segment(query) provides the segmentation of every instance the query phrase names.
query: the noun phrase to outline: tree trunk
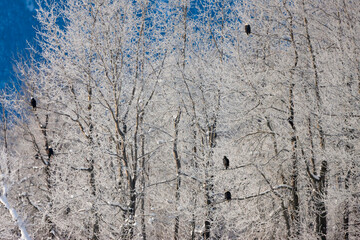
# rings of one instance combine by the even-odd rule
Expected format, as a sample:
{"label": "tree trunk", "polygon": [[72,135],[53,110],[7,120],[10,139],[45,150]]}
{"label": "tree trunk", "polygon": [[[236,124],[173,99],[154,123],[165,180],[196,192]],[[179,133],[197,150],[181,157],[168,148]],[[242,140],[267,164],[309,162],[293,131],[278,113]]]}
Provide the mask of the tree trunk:
{"label": "tree trunk", "polygon": [[98,240],[99,238],[100,229],[99,224],[99,219],[96,199],[97,191],[96,185],[95,166],[94,162],[95,164],[93,153],[94,140],[93,139],[93,131],[92,114],[91,112],[93,107],[92,106],[92,92],[91,81],[90,79],[87,87],[88,97],[88,118],[90,122],[87,125],[89,126],[88,133],[88,147],[90,147],[89,165],[90,179],[91,193],[94,198],[95,203],[94,201],[92,204],[91,212],[94,218],[94,221],[92,229],[93,233],[91,240]]}
{"label": "tree trunk", "polygon": [[206,219],[204,225],[205,227],[203,235],[204,240],[210,239],[211,233],[211,225],[213,221],[213,206],[214,200],[212,196],[214,191],[213,178],[211,177],[208,179],[206,179],[205,183],[205,187],[206,195],[205,193],[206,201]]}
{"label": "tree trunk", "polygon": [[[291,236],[291,228],[289,212],[287,208],[285,206],[284,200],[282,199],[280,199],[281,203],[282,213],[283,213],[282,215],[284,219],[287,231],[287,238],[288,240]],[[271,124],[270,119],[267,118],[267,125],[272,134],[273,141],[274,153],[277,159],[277,157],[279,153],[278,150],[277,143],[274,130],[273,129]],[[284,177],[282,172],[281,175],[281,176],[283,180],[283,184],[287,184],[284,181]]]}
{"label": "tree trunk", "polygon": [[146,183],[145,179],[146,173],[147,175],[145,168],[146,170],[145,145],[145,135],[142,133],[140,137],[141,137],[141,152],[142,160],[141,164],[142,172],[142,191],[143,193],[141,199],[141,229],[143,240],[146,240],[147,238],[146,230],[145,213],[145,183]]}
{"label": "tree trunk", "polygon": [[327,162],[325,161],[322,162],[320,172],[320,177],[318,178],[316,177],[315,162],[314,148],[312,131],[311,130],[311,120],[309,116],[308,120],[309,124],[308,123],[310,141],[311,145],[311,149],[312,157],[311,155],[312,167],[312,171],[307,165],[307,170],[309,174],[310,179],[312,180],[313,190],[314,190],[313,194],[315,206],[315,213],[316,231],[318,235],[322,240],[326,240],[327,228],[327,213],[324,199],[327,193],[326,190],[326,182]]}
{"label": "tree trunk", "polygon": [[[295,121],[294,96],[294,86],[295,88],[294,79],[294,72],[297,67],[298,63],[298,52],[296,46],[293,29],[294,29],[293,22],[293,15],[287,7],[284,1],[284,7],[287,12],[289,16],[289,26],[288,28],[294,54],[294,62],[292,67],[290,71],[290,75],[291,82],[289,88],[289,111],[290,115],[288,118],[288,123],[290,124],[292,131],[291,135],[292,155],[292,177],[291,175],[292,181],[292,197],[293,207],[292,205],[293,211],[293,217],[295,228],[295,234],[297,237],[300,233],[299,218],[299,201],[297,185],[298,170],[297,161],[298,163],[297,154],[297,141]],[[290,230],[288,228],[288,235],[290,234]]]}
{"label": "tree trunk", "polygon": [[320,179],[318,182],[318,191],[316,191],[315,198],[317,202],[316,205],[316,228],[319,236],[322,240],[326,240],[327,228],[327,213],[325,203],[323,198],[326,196],[326,182],[327,162],[323,161],[321,166],[320,175]]}
{"label": "tree trunk", "polygon": [[[47,199],[50,209],[52,209],[52,205],[53,205],[51,197],[52,188],[51,177],[51,156],[48,156],[48,157],[47,161],[42,160],[45,164],[44,172],[45,170],[46,179],[48,194]],[[39,126],[40,126],[44,139],[45,150],[46,148],[47,150],[50,146],[50,142],[47,131],[48,130],[49,116],[47,113],[45,116],[45,122],[42,126],[39,116],[37,114],[39,113],[35,113],[35,116]],[[49,226],[48,234],[50,239],[54,239],[55,237],[55,226],[50,217],[47,213],[45,219],[47,223]]]}
{"label": "tree trunk", "polygon": [[[349,240],[349,214],[350,216],[349,208],[349,204],[347,198],[345,201],[344,211],[343,222],[344,236],[344,240]],[[349,183],[350,179],[351,171],[349,170],[345,179],[345,190],[347,191],[349,188]]]}
{"label": "tree trunk", "polygon": [[[194,211],[197,209],[197,193],[195,189],[193,189],[192,192],[192,201],[194,204],[192,215],[191,226],[191,240],[195,240],[196,236],[195,234],[196,222],[196,215]],[[197,154],[196,139],[197,141],[197,134],[196,130],[193,130],[193,144],[192,151],[193,155],[192,160],[192,166],[195,170],[196,169],[198,168],[198,164],[197,164],[195,159]],[[194,129],[194,125],[193,126],[192,124],[191,129]],[[194,122],[194,121],[195,120],[191,121]]]}
{"label": "tree trunk", "polygon": [[294,98],[293,91],[295,84],[290,84],[289,95],[289,105],[290,115],[288,119],[288,121],[292,129],[291,145],[292,145],[292,177],[291,175],[292,181],[292,189],[293,211],[293,219],[295,227],[295,235],[297,236],[300,234],[299,209],[298,183],[298,169],[297,148],[297,143],[296,130],[294,120],[295,116],[294,115]]}
{"label": "tree trunk", "polygon": [[[210,239],[211,233],[211,227],[213,220],[213,214],[215,209],[214,206],[214,176],[212,175],[209,176],[208,172],[206,170],[206,175],[205,186],[206,208],[206,219],[204,224],[205,228],[205,230],[203,236],[204,239]],[[210,153],[207,160],[206,167],[208,169],[213,167],[213,163],[211,161],[212,153],[213,149],[216,145],[216,139],[217,135],[216,130],[217,121],[214,117],[213,122],[213,123],[208,126],[208,142],[210,149]]]}
{"label": "tree trunk", "polygon": [[[181,111],[180,109],[174,121],[174,126],[175,130],[174,137],[173,150],[174,158],[176,166],[177,177],[176,184],[175,200],[176,202],[175,206],[177,207],[181,205],[179,205],[180,197],[180,192],[181,180],[180,176],[181,172],[181,163],[180,158],[178,152],[178,138],[179,128],[178,126],[180,121]],[[178,240],[179,238],[179,223],[180,219],[178,214],[177,213],[175,218],[174,233],[174,240]],[[177,211],[177,210],[178,209],[174,210]]]}
{"label": "tree trunk", "polygon": [[[325,176],[327,169],[327,162],[323,160],[320,175],[320,180],[313,179],[315,185],[317,185],[316,191],[314,195],[315,199],[316,225],[316,229],[317,233],[322,240],[326,240],[327,228],[327,214],[324,199],[326,197],[325,182]],[[312,66],[314,73],[314,81],[316,101],[317,108],[318,112],[315,116],[317,120],[317,128],[319,132],[320,142],[320,146],[322,150],[325,150],[325,138],[322,126],[322,122],[320,117],[320,113],[322,102],[320,94],[319,82],[319,78],[315,55],[312,44],[309,32],[308,21],[306,15],[305,8],[305,4],[303,0],[304,22],[305,30],[305,34],[307,41],[308,48],[311,58]]]}

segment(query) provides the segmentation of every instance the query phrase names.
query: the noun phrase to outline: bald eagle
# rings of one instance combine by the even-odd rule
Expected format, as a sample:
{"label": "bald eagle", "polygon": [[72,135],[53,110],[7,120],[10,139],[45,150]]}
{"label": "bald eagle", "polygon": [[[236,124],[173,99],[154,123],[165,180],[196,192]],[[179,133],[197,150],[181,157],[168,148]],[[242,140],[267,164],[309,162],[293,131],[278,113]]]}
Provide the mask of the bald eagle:
{"label": "bald eagle", "polygon": [[225,157],[224,155],[223,160],[223,162],[225,169],[228,169],[229,165],[229,160],[226,155]]}
{"label": "bald eagle", "polygon": [[70,207],[67,207],[65,213],[66,215],[69,214],[71,210]]}
{"label": "bald eagle", "polygon": [[289,124],[291,125],[292,129],[295,129],[294,122],[294,118],[295,117],[291,116],[287,119]]}
{"label": "bald eagle", "polygon": [[54,155],[54,151],[53,151],[52,147],[47,147],[46,149],[46,153],[47,153],[49,160],[51,156]]}
{"label": "bald eagle", "polygon": [[31,102],[30,100],[31,105],[33,108],[33,110],[36,110],[36,101],[32,96],[31,98]]}
{"label": "bald eagle", "polygon": [[228,192],[225,192],[225,200],[230,201],[231,199],[231,195],[230,191],[226,191]]}
{"label": "bald eagle", "polygon": [[246,24],[245,27],[245,31],[247,35],[251,34],[251,28],[249,24]]}

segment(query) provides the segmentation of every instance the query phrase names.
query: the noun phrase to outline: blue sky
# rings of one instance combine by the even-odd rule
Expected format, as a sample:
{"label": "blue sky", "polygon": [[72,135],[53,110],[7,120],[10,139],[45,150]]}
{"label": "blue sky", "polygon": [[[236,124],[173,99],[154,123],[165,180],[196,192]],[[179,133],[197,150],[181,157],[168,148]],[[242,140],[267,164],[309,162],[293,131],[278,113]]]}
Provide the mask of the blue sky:
{"label": "blue sky", "polygon": [[14,60],[19,59],[18,54],[26,55],[27,41],[34,44],[35,31],[34,27],[38,24],[34,17],[36,13],[35,8],[36,7],[35,0],[0,0],[0,89],[4,88],[6,84],[12,84],[15,78],[13,68]]}
{"label": "blue sky", "polygon": [[[28,46],[28,42],[34,45],[35,29],[38,23],[34,17],[36,13],[36,6],[35,0],[0,0],[0,90],[4,88],[6,84],[12,85],[16,77],[13,69],[15,60],[18,60],[20,55],[26,56],[26,49]],[[202,5],[202,0],[192,0],[192,7],[189,14],[191,18],[196,18],[199,13],[198,10],[203,8]],[[154,0],[159,1],[161,0]]]}

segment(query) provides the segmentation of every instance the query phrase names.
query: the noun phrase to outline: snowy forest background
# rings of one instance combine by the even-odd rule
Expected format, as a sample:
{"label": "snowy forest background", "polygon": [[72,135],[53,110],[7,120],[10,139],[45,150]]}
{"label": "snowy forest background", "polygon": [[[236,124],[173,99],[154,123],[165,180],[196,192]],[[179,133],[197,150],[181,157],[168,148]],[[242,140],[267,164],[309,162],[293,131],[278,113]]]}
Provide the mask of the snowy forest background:
{"label": "snowy forest background", "polygon": [[[282,239],[360,239],[359,145],[360,133],[360,4],[351,0],[300,0],[296,1],[262,0],[250,1],[218,0],[186,1],[68,0],[63,3],[41,2],[36,15],[41,26],[37,35],[37,43],[23,59],[19,59],[17,72],[21,87],[1,93],[2,115],[0,172],[0,239]],[[247,21],[253,32],[248,36],[243,29]],[[228,170],[223,164],[224,155],[231,161]],[[32,96],[37,102],[36,109],[29,104]],[[227,191],[231,192],[231,200],[224,198]]]}

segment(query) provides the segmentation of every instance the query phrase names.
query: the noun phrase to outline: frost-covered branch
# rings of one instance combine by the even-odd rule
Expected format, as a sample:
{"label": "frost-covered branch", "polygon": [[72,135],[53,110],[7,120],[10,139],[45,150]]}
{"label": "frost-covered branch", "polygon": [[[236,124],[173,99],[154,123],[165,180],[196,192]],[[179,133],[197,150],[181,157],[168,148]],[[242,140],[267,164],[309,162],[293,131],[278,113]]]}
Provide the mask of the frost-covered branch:
{"label": "frost-covered branch", "polygon": [[15,208],[11,207],[7,197],[8,191],[8,187],[6,181],[6,177],[3,172],[4,167],[1,165],[5,165],[8,160],[5,152],[3,150],[1,155],[0,170],[0,189],[1,187],[0,194],[0,201],[8,211],[14,221],[18,227],[21,233],[21,239],[24,240],[29,240],[31,239],[27,231],[24,223],[21,218],[18,214]]}

